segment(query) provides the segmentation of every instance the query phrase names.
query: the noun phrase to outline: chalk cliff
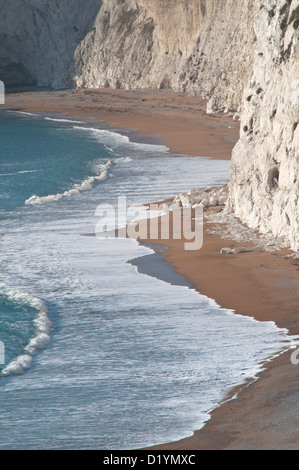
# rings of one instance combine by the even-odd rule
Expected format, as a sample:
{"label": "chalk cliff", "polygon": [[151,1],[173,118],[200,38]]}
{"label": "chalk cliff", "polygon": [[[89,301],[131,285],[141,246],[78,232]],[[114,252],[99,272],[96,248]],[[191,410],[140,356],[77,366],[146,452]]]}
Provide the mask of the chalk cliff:
{"label": "chalk cliff", "polygon": [[241,137],[233,151],[232,162],[229,204],[228,208],[251,227],[258,229],[263,233],[269,233],[282,238],[286,245],[299,251],[299,75],[299,0],[288,1],[266,0],[262,4],[254,19],[254,28],[255,34],[253,71],[251,79],[243,94],[242,107]]}
{"label": "chalk cliff", "polygon": [[74,53],[77,46],[89,31],[97,15],[101,5],[101,0],[0,0],[0,78],[8,86],[27,85],[34,84],[58,88],[65,88],[73,85],[74,67]]}
{"label": "chalk cliff", "polygon": [[154,88],[168,88],[202,96],[208,99],[208,112],[230,111],[241,115],[241,137],[233,152],[227,211],[233,212],[251,227],[281,238],[295,250],[299,249],[299,68],[299,0],[70,0],[0,0],[0,78],[8,84],[35,84],[57,88],[77,87]]}
{"label": "chalk cliff", "polygon": [[254,34],[252,18],[256,7],[255,2],[244,0],[164,0],[104,0],[102,7],[92,29],[77,49],[75,57],[77,70],[76,83],[79,87],[98,87],[109,86],[118,88],[133,89],[138,87],[167,88],[201,95],[209,100],[209,110],[216,110],[220,109],[235,110],[239,108],[244,87],[247,83],[252,71]]}

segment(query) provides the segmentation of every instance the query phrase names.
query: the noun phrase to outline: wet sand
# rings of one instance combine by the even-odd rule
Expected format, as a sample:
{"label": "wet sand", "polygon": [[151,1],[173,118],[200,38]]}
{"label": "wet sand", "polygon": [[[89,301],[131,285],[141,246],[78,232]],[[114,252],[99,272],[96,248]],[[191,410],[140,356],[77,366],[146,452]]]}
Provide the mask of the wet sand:
{"label": "wet sand", "polygon": [[[6,108],[32,112],[60,114],[70,117],[90,117],[102,120],[112,126],[124,129],[132,129],[142,138],[146,135],[157,138],[173,152],[222,159],[230,159],[232,149],[238,138],[239,123],[226,115],[220,114],[210,116],[205,113],[205,101],[200,98],[176,94],[166,90],[157,91],[141,90],[135,92],[105,89],[101,90],[43,91],[12,94],[7,96]],[[215,299],[218,304],[239,314],[250,316],[262,321],[274,321],[278,327],[287,328],[292,335],[299,334],[299,261],[282,258],[290,251],[265,252],[252,244],[247,245],[254,251],[235,255],[220,255],[221,248],[239,246],[234,240],[223,240],[220,236],[208,234],[209,225],[204,227],[204,243],[202,249],[197,251],[185,251],[183,240],[144,240],[147,244],[152,243],[159,256],[172,266],[177,274],[176,281],[183,278],[201,293]],[[215,410],[207,424],[188,439],[155,447],[160,450],[233,449],[299,449],[299,367],[292,364],[290,360],[291,350],[268,363],[257,381],[230,391],[227,399],[238,394],[236,399],[227,401]],[[161,265],[152,258],[150,264],[143,260],[143,269],[149,269],[151,274],[158,277],[169,275],[154,270]]]}

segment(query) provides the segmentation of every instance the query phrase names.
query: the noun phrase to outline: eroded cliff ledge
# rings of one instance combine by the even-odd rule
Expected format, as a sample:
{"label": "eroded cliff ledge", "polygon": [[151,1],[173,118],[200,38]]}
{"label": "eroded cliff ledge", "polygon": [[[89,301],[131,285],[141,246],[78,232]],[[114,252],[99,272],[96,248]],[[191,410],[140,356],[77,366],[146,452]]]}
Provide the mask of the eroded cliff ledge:
{"label": "eroded cliff ledge", "polygon": [[243,221],[253,228],[259,229],[263,233],[268,233],[281,238],[285,245],[299,251],[299,76],[299,0],[279,1],[267,0],[262,2],[259,10],[254,19],[254,27],[255,35],[253,73],[249,84],[245,89],[242,102],[241,138],[233,150],[230,189],[229,208]]}

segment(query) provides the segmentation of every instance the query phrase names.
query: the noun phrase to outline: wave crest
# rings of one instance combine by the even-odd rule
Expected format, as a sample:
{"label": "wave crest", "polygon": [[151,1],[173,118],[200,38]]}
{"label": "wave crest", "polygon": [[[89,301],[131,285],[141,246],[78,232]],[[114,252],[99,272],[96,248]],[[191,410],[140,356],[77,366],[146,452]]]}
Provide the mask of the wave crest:
{"label": "wave crest", "polygon": [[19,307],[33,307],[36,311],[36,316],[34,320],[34,324],[36,328],[35,332],[35,336],[31,338],[23,353],[15,358],[2,370],[1,375],[6,376],[14,374],[22,374],[31,367],[33,360],[33,356],[39,351],[45,348],[50,343],[50,335],[53,324],[48,317],[48,313],[47,308],[43,301],[15,288],[7,286],[6,284],[0,283],[0,296]]}
{"label": "wave crest", "polygon": [[71,123],[84,124],[84,122],[80,121],[73,120],[69,119],[55,118],[45,117],[44,119],[48,121],[57,122],[67,123]]}
{"label": "wave crest", "polygon": [[62,193],[58,193],[54,195],[50,195],[42,197],[35,195],[32,196],[24,202],[27,205],[42,205],[48,203],[57,201],[65,197],[69,197],[73,195],[78,194],[83,191],[86,191],[92,189],[94,183],[98,181],[103,181],[107,179],[108,175],[108,171],[111,165],[112,165],[112,161],[109,160],[107,163],[98,165],[97,168],[100,174],[98,175],[89,177],[79,184],[77,184],[71,189]]}
{"label": "wave crest", "polygon": [[169,150],[166,146],[162,145],[135,142],[131,141],[129,137],[116,132],[110,131],[105,129],[89,128],[90,127],[73,126],[73,128],[79,131],[83,131],[88,132],[102,144],[111,149],[115,152],[123,148],[132,152],[136,151],[138,152],[161,153],[165,153],[169,151]]}

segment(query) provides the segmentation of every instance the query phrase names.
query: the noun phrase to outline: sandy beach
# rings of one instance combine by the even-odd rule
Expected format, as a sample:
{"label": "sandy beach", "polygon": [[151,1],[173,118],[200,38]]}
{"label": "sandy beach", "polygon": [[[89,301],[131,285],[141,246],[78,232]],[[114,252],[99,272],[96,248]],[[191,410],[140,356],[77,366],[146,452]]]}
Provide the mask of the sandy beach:
{"label": "sandy beach", "polygon": [[[7,95],[6,104],[0,108],[32,112],[60,114],[70,117],[88,117],[101,120],[115,128],[135,130],[136,138],[144,139],[148,136],[167,146],[171,152],[186,154],[196,157],[204,156],[219,159],[230,159],[232,149],[239,136],[239,122],[224,114],[207,115],[205,111],[206,102],[199,97],[193,97],[164,90],[152,91],[148,90],[128,91],[102,89],[94,90],[48,91],[44,90],[11,93]],[[261,321],[274,321],[278,327],[288,329],[291,335],[299,335],[299,274],[299,261],[283,257],[291,252],[285,249],[271,252],[264,251],[253,242],[245,244],[251,251],[234,255],[220,255],[220,250],[224,247],[236,248],[245,245],[209,233],[214,224],[205,224],[203,249],[196,251],[184,251],[184,240],[147,240],[177,272],[201,293],[214,299],[224,308],[232,309],[238,314],[249,316]],[[154,448],[167,450],[228,449],[299,449],[299,443],[299,366],[293,365],[290,360],[291,350],[267,363],[258,380],[231,391],[225,400],[211,415],[210,421],[190,438],[175,443],[165,444]],[[153,264],[151,274],[160,277]],[[229,400],[237,394],[237,398]]]}

